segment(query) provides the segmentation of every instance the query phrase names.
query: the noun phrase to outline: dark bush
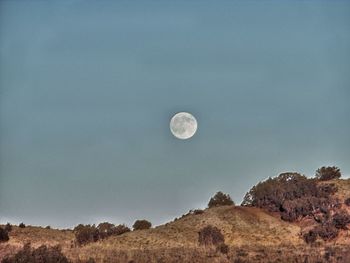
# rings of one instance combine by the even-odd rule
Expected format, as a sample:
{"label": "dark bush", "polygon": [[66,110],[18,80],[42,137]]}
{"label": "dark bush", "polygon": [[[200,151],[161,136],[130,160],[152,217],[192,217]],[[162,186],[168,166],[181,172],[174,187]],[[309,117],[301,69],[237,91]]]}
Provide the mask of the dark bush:
{"label": "dark bush", "polygon": [[228,244],[227,246],[225,243],[220,243],[216,248],[217,251],[223,254],[228,254],[229,250]]}
{"label": "dark bush", "polygon": [[304,239],[306,243],[311,244],[309,243],[313,243],[315,242],[317,238],[317,234],[316,231],[312,230],[309,231],[303,235],[303,239]]}
{"label": "dark bush", "polygon": [[350,206],[350,197],[345,200],[345,204],[348,206]]}
{"label": "dark bush", "polygon": [[99,237],[99,233],[97,227],[96,229],[95,225],[84,225],[80,224],[73,229],[77,242],[81,245],[86,244],[90,242],[95,242],[97,241]]}
{"label": "dark bush", "polygon": [[330,167],[322,167],[317,170],[316,173],[315,177],[319,180],[324,181],[340,178],[341,177],[341,173],[339,168],[334,166]]}
{"label": "dark bush", "polygon": [[304,176],[297,173],[284,173],[274,178],[269,178],[265,181],[259,183],[255,186],[248,192],[244,198],[242,205],[249,205],[263,208],[267,208],[270,212],[271,211],[277,212],[281,210],[283,202],[287,200],[295,200],[296,198],[300,198],[304,196],[316,196],[318,193],[317,185],[314,181],[309,179]]}
{"label": "dark bush", "polygon": [[12,225],[9,223],[8,222],[5,226],[5,228],[4,228],[8,233],[12,231]]}
{"label": "dark bush", "polygon": [[221,192],[217,192],[210,200],[208,204],[209,209],[210,208],[220,206],[230,205],[234,205],[234,203],[231,198],[228,194],[225,194]]}
{"label": "dark bush", "polygon": [[98,229],[99,237],[100,238],[102,239],[112,235],[116,233],[116,229],[115,225],[107,222],[103,222],[105,223],[100,223],[97,228]]}
{"label": "dark bush", "polygon": [[46,229],[51,229],[51,227],[49,225],[44,228]]}
{"label": "dark bush", "polygon": [[248,252],[243,249],[238,249],[236,253],[237,256],[240,257],[247,257],[248,256]]}
{"label": "dark bush", "polygon": [[26,227],[24,223],[23,222],[19,224],[20,229],[21,228],[25,228]]}
{"label": "dark bush", "polygon": [[27,244],[19,251],[14,255],[12,256],[7,257],[3,259],[2,263],[38,263],[68,263],[69,261],[68,260],[61,251],[60,247],[58,246],[52,247],[48,247],[44,245],[41,246],[36,249],[32,249],[29,244]]}
{"label": "dark bush", "polygon": [[314,228],[314,230],[317,234],[320,237],[324,240],[327,241],[335,238],[336,237],[337,237],[339,230],[330,224],[328,222],[327,224],[319,225]]}
{"label": "dark bush", "polygon": [[336,185],[332,183],[333,184],[328,184],[320,185],[319,188],[319,195],[322,196],[327,196],[332,195],[337,192],[338,189]]}
{"label": "dark bush", "polygon": [[145,220],[136,220],[134,224],[133,225],[133,230],[142,230],[151,228],[152,224],[149,221]]}
{"label": "dark bush", "polygon": [[343,211],[340,212],[335,214],[332,219],[332,225],[337,228],[340,229],[347,229],[347,224],[349,224],[350,222],[350,216],[347,212]]}
{"label": "dark bush", "polygon": [[294,200],[287,200],[283,202],[280,208],[281,219],[292,222],[298,219],[309,215],[314,217],[314,214],[319,212],[325,214],[329,214],[329,206],[331,205],[332,201],[326,198],[320,197],[308,196],[304,196],[306,197],[297,198]]}
{"label": "dark bush", "polygon": [[266,209],[272,212],[280,212],[282,220],[290,221],[294,221],[305,216],[320,212],[325,213],[329,213],[329,208],[334,205],[334,200],[330,198],[330,195],[334,193],[337,189],[334,185],[324,185],[318,186],[316,179],[309,179],[304,176],[297,173],[284,173],[274,178],[270,178],[265,181],[259,183],[250,190],[246,195],[242,204],[244,206],[254,206]]}
{"label": "dark bush", "polygon": [[331,259],[336,256],[336,253],[334,248],[332,247],[326,247],[325,249],[324,258],[328,261],[326,262],[331,262]]}
{"label": "dark bush", "polygon": [[9,240],[8,232],[4,229],[0,227],[0,242],[5,242]]}
{"label": "dark bush", "polygon": [[200,245],[206,245],[204,246],[211,245],[220,245],[218,244],[224,243],[224,237],[220,230],[216,227],[209,225],[200,230],[199,232],[199,236],[198,241]]}
{"label": "dark bush", "polygon": [[204,212],[204,211],[200,209],[196,209],[191,212],[195,215],[203,214]]}
{"label": "dark bush", "polygon": [[131,231],[130,228],[123,224],[119,224],[121,225],[116,226],[115,233],[116,235],[120,235]]}

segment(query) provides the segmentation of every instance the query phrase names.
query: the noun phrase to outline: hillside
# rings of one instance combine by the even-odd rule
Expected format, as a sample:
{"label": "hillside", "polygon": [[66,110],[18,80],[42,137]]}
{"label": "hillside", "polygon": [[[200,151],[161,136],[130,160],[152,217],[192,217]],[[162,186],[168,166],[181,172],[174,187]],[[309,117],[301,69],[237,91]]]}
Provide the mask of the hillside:
{"label": "hillside", "polygon": [[[6,255],[14,253],[29,241],[34,248],[44,244],[49,246],[60,245],[64,254],[74,262],[86,262],[90,257],[96,262],[133,262],[137,263],[150,262],[350,262],[350,230],[341,230],[338,237],[330,241],[317,240],[316,244],[306,244],[300,234],[310,225],[307,218],[292,223],[281,220],[278,214],[267,212],[261,208],[236,206],[222,206],[208,209],[199,214],[190,213],[174,221],[151,229],[133,231],[117,236],[113,236],[82,246],[76,244],[73,231],[48,229],[28,226],[24,228],[14,227],[10,234],[10,240],[0,244],[0,259]],[[220,229],[229,248],[228,254],[218,252],[214,247],[208,247],[200,246],[198,242],[198,232],[207,225],[211,225]],[[338,187],[338,191],[334,194],[334,198],[338,198],[340,203],[344,203],[344,199],[350,196],[350,179],[346,180],[331,180]],[[342,208],[350,212],[348,207],[342,204]],[[327,184],[330,182],[320,182],[320,184]]]}

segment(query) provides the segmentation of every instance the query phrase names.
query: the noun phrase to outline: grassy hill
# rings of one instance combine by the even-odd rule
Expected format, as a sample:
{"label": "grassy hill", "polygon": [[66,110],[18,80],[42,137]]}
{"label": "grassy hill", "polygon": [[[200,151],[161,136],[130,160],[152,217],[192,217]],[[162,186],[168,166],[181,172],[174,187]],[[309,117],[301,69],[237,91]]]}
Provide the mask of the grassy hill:
{"label": "grassy hill", "polygon": [[[24,228],[14,227],[10,234],[10,240],[0,244],[0,259],[9,254],[13,254],[21,248],[25,243],[30,242],[32,247],[38,247],[43,244],[50,246],[60,245],[64,254],[73,262],[87,262],[90,258],[97,262],[132,262],[136,263],[151,262],[350,262],[350,230],[341,230],[339,235],[336,239],[329,241],[318,240],[312,245],[305,243],[301,236],[302,231],[309,226],[308,218],[292,223],[281,220],[277,213],[270,213],[260,208],[235,206],[222,206],[208,209],[199,214],[190,213],[174,221],[151,229],[133,231],[117,236],[113,236],[82,246],[77,245],[75,239],[73,231],[69,230],[59,230],[28,226]],[[198,232],[207,225],[215,226],[220,229],[225,238],[225,242],[229,247],[229,252],[226,254],[216,250],[215,246],[207,247],[198,244]],[[344,203],[345,198],[350,197],[350,179],[346,180],[331,180],[339,188],[334,197]],[[342,203],[342,208],[350,213],[350,208]],[[330,182],[319,182],[324,185]]]}

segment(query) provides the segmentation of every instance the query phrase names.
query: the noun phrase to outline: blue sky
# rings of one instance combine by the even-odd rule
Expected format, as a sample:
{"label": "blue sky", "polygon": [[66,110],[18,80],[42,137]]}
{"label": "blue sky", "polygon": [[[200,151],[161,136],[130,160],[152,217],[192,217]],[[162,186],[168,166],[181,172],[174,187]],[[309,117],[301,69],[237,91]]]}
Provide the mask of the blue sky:
{"label": "blue sky", "polygon": [[[205,207],[210,197],[219,190],[229,193],[236,203],[240,203],[245,193],[257,182],[285,171],[297,171],[312,177],[317,168],[324,165],[338,165],[346,176],[350,174],[350,103],[350,1],[271,1],[262,3],[257,1],[179,1],[173,2],[147,1],[0,1],[0,221],[62,227],[71,227],[79,223],[97,223],[104,220],[130,224],[136,219],[145,218],[159,224],[185,213],[190,209]],[[182,141],[172,137],[169,128],[170,117],[178,111],[189,111],[197,118],[199,127],[197,134],[190,140]]]}

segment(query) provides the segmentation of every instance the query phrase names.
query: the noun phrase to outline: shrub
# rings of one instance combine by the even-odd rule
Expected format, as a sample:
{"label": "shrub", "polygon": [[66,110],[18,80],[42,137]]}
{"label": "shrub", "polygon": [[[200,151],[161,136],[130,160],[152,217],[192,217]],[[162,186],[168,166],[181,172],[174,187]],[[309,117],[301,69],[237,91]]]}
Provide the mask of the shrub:
{"label": "shrub", "polygon": [[225,194],[221,192],[217,192],[210,200],[208,204],[209,209],[210,208],[220,206],[230,205],[234,205],[234,203],[231,198],[228,194]]}
{"label": "shrub", "polygon": [[289,200],[294,200],[301,197],[306,196],[316,196],[318,193],[318,189],[315,181],[307,178],[303,175],[296,173],[282,173],[277,177],[273,178],[269,178],[264,181],[259,183],[255,186],[248,192],[244,198],[242,205],[250,205],[268,209],[268,210],[277,212],[281,210],[282,205],[284,201]]}
{"label": "shrub", "polygon": [[0,242],[5,242],[9,240],[8,232],[4,229],[0,227]]}
{"label": "shrub", "polygon": [[105,223],[100,223],[97,228],[98,230],[99,238],[103,238],[102,239],[112,235],[115,234],[116,230],[116,229],[115,225],[107,222],[103,222]]}
{"label": "shrub", "polygon": [[320,212],[327,215],[329,214],[329,206],[331,205],[332,201],[326,198],[320,197],[308,196],[304,196],[306,197],[297,198],[294,200],[287,200],[283,202],[280,208],[281,219],[292,222],[298,219],[309,215],[315,217],[314,213]]}
{"label": "shrub", "polygon": [[133,225],[133,230],[142,230],[151,228],[152,224],[149,221],[145,220],[136,220],[134,224]]}
{"label": "shrub", "polygon": [[317,170],[316,173],[315,177],[319,180],[324,181],[340,178],[341,177],[341,173],[339,168],[334,166],[330,167],[322,167]]}
{"label": "shrub", "polygon": [[317,238],[317,234],[316,231],[312,230],[309,231],[303,235],[303,239],[304,239],[306,243],[311,244],[309,243],[313,243],[315,242]]}
{"label": "shrub", "polygon": [[95,242],[97,241],[99,237],[99,233],[97,227],[96,229],[95,225],[85,225],[79,224],[79,225],[75,227],[73,231],[74,231],[75,237],[78,243],[78,244],[82,245],[91,242]]}
{"label": "shrub", "polygon": [[333,185],[324,185],[318,186],[315,179],[309,179],[304,176],[297,173],[284,173],[274,178],[270,178],[265,181],[259,183],[248,192],[244,198],[242,205],[254,206],[266,209],[272,212],[280,212],[282,220],[294,221],[301,217],[312,215],[316,212],[328,213],[330,207],[334,205],[334,200],[330,199],[330,194],[334,193],[338,189]]}
{"label": "shrub", "polygon": [[350,206],[350,197],[346,199],[344,203],[348,206]]}
{"label": "shrub", "polygon": [[334,184],[326,184],[319,186],[319,194],[322,196],[327,196],[332,195],[337,192],[338,189],[336,185]]}
{"label": "shrub", "polygon": [[123,224],[119,224],[121,225],[116,226],[115,230],[115,234],[118,235],[124,234],[124,233],[132,231],[130,229],[130,228]]}
{"label": "shrub", "polygon": [[44,228],[46,229],[51,229],[51,227],[49,225]]}
{"label": "shrub", "polygon": [[195,215],[203,214],[204,212],[204,211],[200,209],[196,209],[191,212]]}
{"label": "shrub", "polygon": [[12,231],[12,225],[9,223],[8,222],[5,226],[5,228],[4,228],[8,233]]}
{"label": "shrub", "polygon": [[32,263],[42,262],[53,263],[53,262],[58,263],[66,263],[70,262],[68,260],[61,251],[60,247],[58,246],[52,247],[48,247],[44,245],[41,246],[35,249],[32,249],[29,244],[26,244],[23,248],[14,255],[13,256],[9,256],[3,259],[2,263],[17,263],[21,262]]}
{"label": "shrub", "polygon": [[24,223],[23,222],[19,224],[20,229],[21,228],[25,228],[26,227]]}
{"label": "shrub", "polygon": [[333,239],[336,237],[337,237],[338,233],[339,232],[337,228],[328,223],[321,225],[315,227],[314,230],[317,234],[320,237],[325,241]]}
{"label": "shrub", "polygon": [[211,245],[217,245],[223,243],[224,243],[224,237],[220,230],[216,227],[209,225],[200,230],[199,232],[199,236],[198,241],[200,245],[206,245],[204,246]]}
{"label": "shrub", "polygon": [[332,247],[325,247],[325,249],[324,258],[328,261],[326,262],[331,262],[332,257],[335,257],[336,256],[336,252],[334,248]]}
{"label": "shrub", "polygon": [[349,224],[350,222],[350,215],[346,213],[348,212],[342,211],[341,212],[334,214],[332,220],[332,225],[337,228],[340,229],[347,229],[347,224]]}
{"label": "shrub", "polygon": [[223,254],[228,254],[229,250],[228,244],[227,246],[225,243],[220,243],[216,248],[217,251]]}

